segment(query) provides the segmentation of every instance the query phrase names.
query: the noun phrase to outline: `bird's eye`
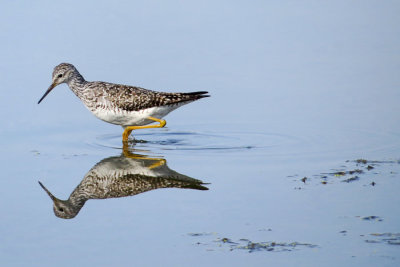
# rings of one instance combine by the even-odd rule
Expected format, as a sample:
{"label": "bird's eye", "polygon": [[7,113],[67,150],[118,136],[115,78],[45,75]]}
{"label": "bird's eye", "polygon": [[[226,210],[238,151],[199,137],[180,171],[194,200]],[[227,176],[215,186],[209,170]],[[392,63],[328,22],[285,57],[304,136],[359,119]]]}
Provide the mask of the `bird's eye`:
{"label": "bird's eye", "polygon": [[63,208],[59,208],[60,213],[61,212],[64,212],[64,209]]}
{"label": "bird's eye", "polygon": [[56,77],[60,78],[64,75],[62,74],[60,74]]}

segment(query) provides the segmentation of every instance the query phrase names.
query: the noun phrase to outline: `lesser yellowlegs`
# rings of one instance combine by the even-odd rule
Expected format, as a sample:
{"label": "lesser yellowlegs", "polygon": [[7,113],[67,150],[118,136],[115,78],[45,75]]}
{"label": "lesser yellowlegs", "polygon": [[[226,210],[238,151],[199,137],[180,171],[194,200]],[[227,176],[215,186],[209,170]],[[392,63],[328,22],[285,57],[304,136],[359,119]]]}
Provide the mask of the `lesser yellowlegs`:
{"label": "lesser yellowlegs", "polygon": [[[73,92],[96,117],[102,120],[113,124],[120,125],[124,128],[123,137],[124,142],[128,141],[128,137],[132,131],[137,129],[165,127],[166,121],[161,119],[169,113],[181,106],[202,98],[209,96],[206,91],[201,91],[185,93],[170,93],[153,91],[138,87],[97,81],[93,82],[87,82],[73,65],[68,63],[62,63],[55,67],[52,76],[52,83],[46,92],[38,102],[38,104],[47,96],[49,92],[59,84],[66,83]],[[160,124],[152,125],[146,125],[157,121]]]}
{"label": "lesser yellowlegs", "polygon": [[87,200],[92,199],[103,199],[133,196],[141,193],[160,188],[179,188],[186,189],[209,190],[202,181],[187,176],[170,169],[167,165],[165,160],[160,158],[148,158],[142,155],[136,155],[132,154],[128,156],[122,155],[119,157],[112,157],[104,159],[93,167],[85,176],[81,182],[70,195],[69,200],[61,200],[55,197],[43,184],[39,182],[40,186],[44,189],[53,201],[53,206],[54,212],[57,217],[68,219],[76,216],[84,205]]}

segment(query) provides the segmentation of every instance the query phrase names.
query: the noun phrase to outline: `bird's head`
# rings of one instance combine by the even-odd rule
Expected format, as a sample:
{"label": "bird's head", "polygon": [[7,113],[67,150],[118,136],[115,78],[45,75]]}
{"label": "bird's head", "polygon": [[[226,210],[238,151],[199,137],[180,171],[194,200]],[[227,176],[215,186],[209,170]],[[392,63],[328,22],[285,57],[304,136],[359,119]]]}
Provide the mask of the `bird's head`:
{"label": "bird's head", "polygon": [[53,201],[53,208],[54,212],[57,217],[65,219],[69,219],[73,218],[78,214],[79,210],[80,209],[77,210],[70,202],[65,200],[61,200],[57,198],[40,182],[39,183],[40,185]]}
{"label": "bird's head", "polygon": [[71,78],[73,74],[73,73],[77,71],[75,67],[71,64],[67,63],[61,63],[55,67],[52,76],[52,83],[45,93],[38,102],[38,105],[50,92],[50,91],[58,85],[64,83],[68,83]]}

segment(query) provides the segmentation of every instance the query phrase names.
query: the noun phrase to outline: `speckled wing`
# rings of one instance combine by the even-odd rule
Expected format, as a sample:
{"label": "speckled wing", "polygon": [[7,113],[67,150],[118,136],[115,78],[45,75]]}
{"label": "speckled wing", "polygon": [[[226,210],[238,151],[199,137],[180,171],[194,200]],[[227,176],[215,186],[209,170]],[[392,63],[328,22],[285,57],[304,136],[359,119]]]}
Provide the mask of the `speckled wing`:
{"label": "speckled wing", "polygon": [[[132,196],[149,191],[162,188],[176,188],[189,189],[204,190],[208,190],[208,188],[202,185],[202,182],[184,181],[178,180],[159,177],[152,177],[144,175],[136,174],[128,174],[117,178],[111,177],[111,179],[107,179],[108,181],[107,190],[100,190],[99,194],[95,196],[92,196],[92,198],[99,198],[103,199],[108,198],[114,198]],[[104,188],[104,187],[96,185],[95,188]],[[98,182],[98,179],[93,181]]]}
{"label": "speckled wing", "polygon": [[115,84],[104,84],[106,85],[104,98],[115,105],[115,107],[119,108],[126,111],[137,111],[153,107],[167,106],[177,104],[181,102],[194,101],[208,96],[206,91],[193,92],[187,93],[171,93],[159,92],[153,91],[138,87]]}

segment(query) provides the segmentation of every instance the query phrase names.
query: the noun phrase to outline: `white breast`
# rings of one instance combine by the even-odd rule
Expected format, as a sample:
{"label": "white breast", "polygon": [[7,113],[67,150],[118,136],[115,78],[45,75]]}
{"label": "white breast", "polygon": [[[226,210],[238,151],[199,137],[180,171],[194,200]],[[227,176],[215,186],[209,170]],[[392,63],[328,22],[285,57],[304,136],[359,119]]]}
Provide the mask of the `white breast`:
{"label": "white breast", "polygon": [[167,115],[167,114],[181,106],[192,101],[184,102],[168,106],[154,107],[145,109],[138,111],[126,111],[119,109],[101,109],[91,110],[92,113],[98,118],[104,121],[124,127],[129,126],[134,126],[145,125],[155,122],[152,120],[146,119],[150,116],[160,119]]}

